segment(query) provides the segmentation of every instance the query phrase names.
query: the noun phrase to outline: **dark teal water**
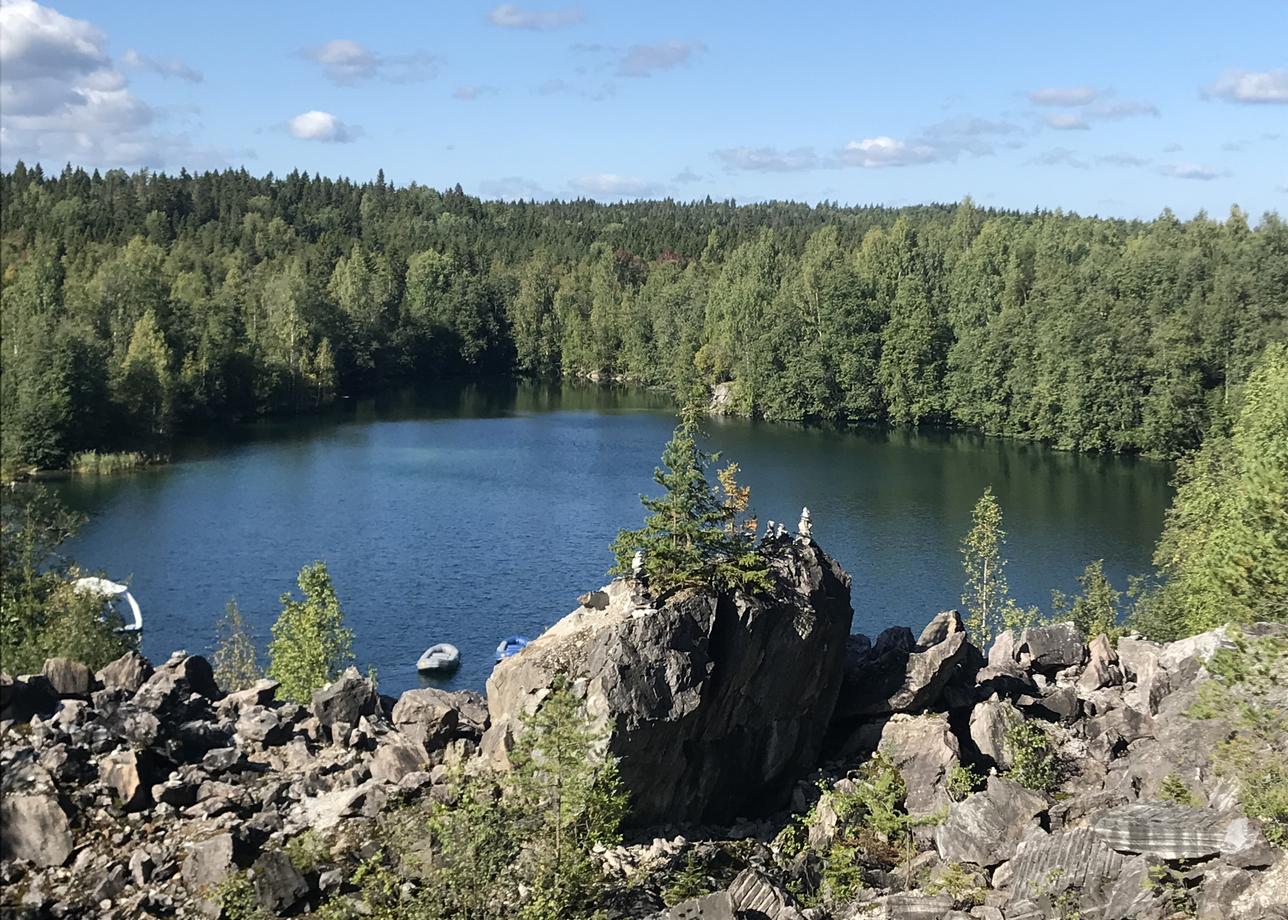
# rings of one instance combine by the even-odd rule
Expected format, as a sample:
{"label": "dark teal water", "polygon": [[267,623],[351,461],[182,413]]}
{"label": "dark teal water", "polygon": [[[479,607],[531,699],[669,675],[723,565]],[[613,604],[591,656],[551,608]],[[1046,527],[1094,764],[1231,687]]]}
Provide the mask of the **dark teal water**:
{"label": "dark teal water", "polygon": [[[216,440],[188,443],[169,467],[118,476],[71,479],[56,486],[70,504],[92,515],[69,552],[84,567],[129,581],[145,612],[144,653],[161,660],[176,647],[209,653],[217,617],[234,596],[262,645],[299,568],[316,559],[327,560],[355,639],[358,663],[377,667],[383,692],[395,693],[419,683],[414,661],[428,645],[445,640],[461,648],[463,665],[446,686],[482,688],[500,638],[515,633],[534,635],[576,606],[576,595],[605,584],[609,544],[617,529],[640,522],[639,492],[653,489],[651,474],[674,423],[665,402],[649,393],[589,387],[500,384],[474,385],[349,404],[328,418],[249,425]],[[1120,588],[1129,573],[1145,573],[1170,495],[1171,465],[1122,458],[1073,455],[1027,444],[954,433],[874,430],[849,433],[743,421],[712,421],[709,444],[740,464],[758,516],[795,524],[803,504],[813,509],[816,539],[855,577],[855,631],[874,633],[894,623],[920,627],[937,611],[958,605],[962,579],[958,547],[979,494],[990,483],[1004,508],[1011,589],[1021,602],[1048,605],[1051,588],[1072,590],[1085,563],[1100,556]]]}

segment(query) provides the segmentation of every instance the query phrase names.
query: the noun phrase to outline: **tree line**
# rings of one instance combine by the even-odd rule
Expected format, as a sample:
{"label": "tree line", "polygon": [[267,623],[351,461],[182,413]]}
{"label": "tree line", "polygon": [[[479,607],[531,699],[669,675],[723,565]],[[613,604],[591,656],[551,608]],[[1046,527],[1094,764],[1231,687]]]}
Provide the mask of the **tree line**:
{"label": "tree line", "polygon": [[81,450],[162,450],[176,431],[220,420],[321,408],[336,398],[403,381],[503,373],[619,380],[684,393],[719,386],[729,412],[822,423],[941,424],[1048,442],[1062,448],[1177,456],[1196,445],[1267,344],[1288,338],[1288,231],[1274,212],[1253,223],[1237,208],[1226,219],[1108,220],[1047,211],[1000,211],[963,203],[900,208],[718,201],[496,202],[421,186],[291,175],[254,177],[243,170],[179,175],[67,169],[56,175],[20,164],[0,177],[3,457],[10,463],[60,467]]}

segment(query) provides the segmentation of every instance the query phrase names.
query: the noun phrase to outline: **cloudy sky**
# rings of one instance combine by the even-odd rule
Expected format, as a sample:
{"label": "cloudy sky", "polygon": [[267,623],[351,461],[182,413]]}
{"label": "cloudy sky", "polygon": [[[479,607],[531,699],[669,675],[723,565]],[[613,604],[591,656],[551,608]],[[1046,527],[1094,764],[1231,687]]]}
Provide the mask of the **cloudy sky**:
{"label": "cloudy sky", "polygon": [[224,2],[217,5],[0,0],[0,161],[175,170],[244,166],[254,174],[302,170],[367,179],[382,167],[393,181],[463,187],[484,197],[701,197],[903,204],[971,196],[985,205],[1149,217],[1168,205],[1185,217],[1202,208],[1220,216],[1236,203],[1252,213],[1288,210],[1288,3],[1283,0],[1083,2],[701,2],[499,4],[461,0],[388,4]]}

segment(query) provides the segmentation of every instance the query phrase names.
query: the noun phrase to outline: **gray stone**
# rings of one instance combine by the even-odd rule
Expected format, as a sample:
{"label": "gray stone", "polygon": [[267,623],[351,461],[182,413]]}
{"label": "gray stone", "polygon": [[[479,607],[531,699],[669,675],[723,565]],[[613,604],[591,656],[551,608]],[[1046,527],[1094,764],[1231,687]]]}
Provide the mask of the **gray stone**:
{"label": "gray stone", "polygon": [[1281,857],[1268,870],[1256,874],[1247,891],[1237,897],[1226,916],[1230,920],[1288,920],[1288,857]]}
{"label": "gray stone", "polygon": [[48,659],[44,662],[41,673],[49,682],[59,697],[74,697],[87,698],[93,688],[93,676],[88,667],[78,661],[67,658],[56,657]]}
{"label": "gray stone", "polygon": [[0,800],[0,851],[6,859],[29,861],[44,867],[62,866],[72,851],[73,837],[67,816],[55,795],[6,793]]}
{"label": "gray stone", "polygon": [[184,884],[189,892],[201,896],[208,895],[213,888],[235,871],[234,856],[234,841],[231,833],[223,833],[190,844],[182,865],[181,876]]}
{"label": "gray stone", "polygon": [[283,725],[276,711],[267,707],[258,705],[251,705],[243,708],[237,720],[235,729],[237,736],[250,742],[268,747],[284,744],[290,739],[292,733],[289,725]]}
{"label": "gray stone", "polygon": [[1021,632],[1016,643],[1014,660],[1022,666],[1041,672],[1050,673],[1083,663],[1087,650],[1082,632],[1073,624],[1067,622],[1027,628]]}
{"label": "gray stone", "polygon": [[940,857],[948,862],[967,862],[990,868],[1012,858],[1019,842],[1026,830],[1036,825],[1034,820],[1048,808],[1045,798],[1007,779],[994,776],[989,778],[986,789],[969,796],[963,801],[952,805],[946,819],[934,829],[934,841]]}
{"label": "gray stone", "polygon": [[739,920],[729,893],[726,889],[711,894],[687,900],[676,905],[661,915],[660,920]]}
{"label": "gray stone", "polygon": [[911,815],[928,815],[948,806],[951,801],[946,788],[946,777],[950,770],[959,763],[960,750],[957,740],[950,728],[947,717],[941,714],[924,714],[917,716],[895,715],[885,724],[877,750],[886,755],[900,772],[908,789],[905,807]]}
{"label": "gray stone", "polygon": [[131,876],[136,886],[142,886],[148,883],[151,879],[156,867],[154,859],[146,850],[139,849],[132,852],[128,865]]}
{"label": "gray stone", "polygon": [[1002,886],[995,874],[994,886],[1008,887],[1015,898],[1040,898],[1071,888],[1078,889],[1094,897],[1100,892],[1105,891],[1119,875],[1125,859],[1106,844],[1100,836],[1088,828],[1070,828],[1051,835],[1039,832],[1032,833],[1019,843],[1015,858],[1007,864],[1006,885]]}
{"label": "gray stone", "polygon": [[979,753],[990,760],[1001,770],[1011,767],[1011,756],[1008,749],[1007,736],[1010,726],[1023,720],[1023,716],[1015,706],[1005,700],[988,700],[976,705],[972,711],[969,722],[969,736]]}
{"label": "gray stone", "polygon": [[1246,892],[1253,882],[1253,875],[1244,869],[1227,866],[1217,866],[1204,873],[1196,902],[1195,920],[1227,920],[1231,906]]}
{"label": "gray stone", "polygon": [[106,665],[98,672],[97,679],[106,689],[116,689],[134,693],[142,686],[153,673],[151,664],[139,652],[131,651]]}
{"label": "gray stone", "polygon": [[601,590],[584,593],[578,597],[578,603],[583,607],[595,610],[605,610],[609,605],[610,600],[609,595],[604,591]]}
{"label": "gray stone", "polygon": [[252,884],[258,903],[275,915],[288,911],[307,895],[309,890],[307,882],[285,853],[280,850],[271,850],[262,854],[252,866]]}
{"label": "gray stone", "polygon": [[276,692],[280,685],[278,681],[262,678],[254,683],[251,687],[228,693],[220,703],[221,708],[237,710],[254,706],[271,706],[275,700]]}
{"label": "gray stone", "polygon": [[1205,858],[1220,853],[1224,841],[1228,822],[1215,812],[1165,802],[1140,802],[1119,806],[1099,815],[1091,827],[1110,847],[1121,852],[1145,854],[1168,860]]}
{"label": "gray stone", "polygon": [[412,740],[394,736],[386,739],[378,746],[370,764],[371,777],[380,782],[399,783],[409,774],[424,770],[429,765],[425,746]]}
{"label": "gray stone", "polygon": [[491,765],[506,770],[509,752],[527,717],[538,708],[562,674],[584,699],[589,713],[607,727],[607,751],[618,759],[618,770],[631,799],[631,823],[648,825],[683,815],[690,821],[725,821],[756,812],[765,813],[785,805],[796,779],[814,767],[841,687],[843,657],[852,619],[848,575],[813,542],[783,541],[769,547],[771,590],[750,595],[740,591],[683,590],[657,602],[656,610],[637,616],[630,583],[618,580],[606,587],[611,603],[605,611],[575,610],[516,655],[497,664],[488,681],[487,697],[491,721],[482,746]]}
{"label": "gray stone", "polygon": [[0,721],[29,722],[33,716],[48,717],[53,713],[59,704],[58,697],[47,680],[42,677],[34,681],[22,678],[14,678],[7,674],[0,672]]}
{"label": "gray stone", "polygon": [[865,638],[851,637],[847,650],[843,683],[834,718],[841,719],[864,718],[898,712],[917,712],[935,704],[960,663],[965,659],[969,648],[966,632],[957,611],[939,613],[925,629],[917,642],[913,645],[910,632],[904,628],[894,628],[882,634],[875,645],[864,649]]}
{"label": "gray stone", "polygon": [[121,807],[127,811],[138,811],[150,806],[152,780],[149,775],[148,754],[130,750],[113,752],[99,761],[99,780],[112,790]]}
{"label": "gray stone", "polygon": [[873,918],[877,920],[940,920],[951,914],[954,903],[952,897],[946,894],[930,895],[913,891],[895,893],[876,898],[861,916]]}
{"label": "gray stone", "polygon": [[356,668],[351,666],[336,680],[312,694],[312,713],[321,725],[328,728],[340,722],[352,727],[360,717],[373,715],[378,707],[378,698],[372,682],[361,675]]}
{"label": "gray stone", "polygon": [[1118,663],[1118,657],[1108,637],[1101,633],[1089,642],[1087,663],[1076,685],[1079,692],[1085,694],[1108,687],[1119,686],[1122,682],[1122,673]]}
{"label": "gray stone", "polygon": [[1227,827],[1221,843],[1221,855],[1224,860],[1234,866],[1242,868],[1265,868],[1273,864],[1281,852],[1267,840],[1261,823],[1254,819],[1240,817],[1233,820]]}
{"label": "gray stone", "polygon": [[456,738],[466,738],[476,742],[481,739],[487,723],[486,702],[478,694],[467,691],[450,692],[432,688],[423,688],[404,692],[394,706],[391,717],[395,727],[400,734],[420,744],[429,752],[437,751]]}

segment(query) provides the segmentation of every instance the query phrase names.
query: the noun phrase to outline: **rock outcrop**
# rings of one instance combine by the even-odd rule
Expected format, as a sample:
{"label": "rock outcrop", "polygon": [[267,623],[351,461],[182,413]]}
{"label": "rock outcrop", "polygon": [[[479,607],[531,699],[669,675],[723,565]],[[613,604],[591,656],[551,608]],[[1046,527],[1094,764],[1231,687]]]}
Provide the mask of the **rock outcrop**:
{"label": "rock outcrop", "polygon": [[[61,660],[51,660],[41,675],[14,681],[4,677],[6,717],[0,728],[0,866],[5,916],[133,918],[143,916],[220,916],[216,891],[235,872],[245,872],[256,902],[270,916],[296,912],[322,895],[320,874],[301,872],[283,852],[287,843],[300,835],[367,826],[390,800],[443,793],[448,765],[459,766],[476,755],[487,713],[478,694],[412,690],[392,707],[401,720],[396,723],[370,682],[353,669],[315,695],[312,709],[275,700],[276,683],[264,680],[247,690],[224,695],[204,658],[178,653],[157,669],[132,652],[94,674]],[[29,713],[22,723],[9,718],[12,713]],[[54,693],[52,712],[42,695]]]}
{"label": "rock outcrop", "polygon": [[773,589],[763,594],[693,589],[650,602],[637,599],[630,584],[619,580],[602,589],[608,602],[576,609],[516,655],[498,664],[487,684],[487,698],[491,722],[483,747],[493,764],[504,769],[508,751],[525,718],[539,706],[557,679],[567,680],[608,731],[607,746],[630,793],[633,824],[649,824],[675,820],[720,821],[781,808],[797,778],[814,767],[840,690],[843,660],[852,617],[849,576],[812,541],[782,539],[771,547]]}

